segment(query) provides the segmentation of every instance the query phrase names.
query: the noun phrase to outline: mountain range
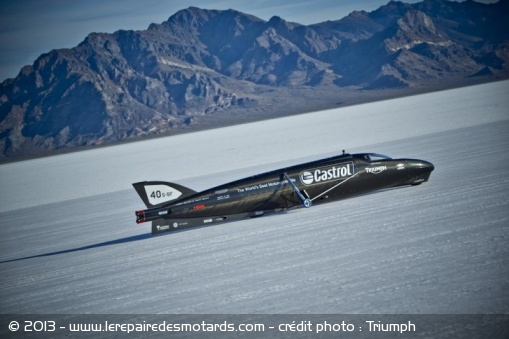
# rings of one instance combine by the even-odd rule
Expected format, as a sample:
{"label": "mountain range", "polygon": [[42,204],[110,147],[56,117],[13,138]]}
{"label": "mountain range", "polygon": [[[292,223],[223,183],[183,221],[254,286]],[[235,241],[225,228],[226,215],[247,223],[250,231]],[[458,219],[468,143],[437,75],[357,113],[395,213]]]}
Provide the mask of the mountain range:
{"label": "mountain range", "polygon": [[307,25],[289,22],[275,15],[268,21],[233,10],[208,10],[192,7],[179,11],[160,24],[152,24],[143,31],[121,30],[114,33],[91,33],[75,48],[54,50],[42,55],[30,66],[23,67],[16,78],[5,80],[0,86],[0,161],[8,161],[63,151],[191,130],[213,127],[352,103],[379,96],[403,95],[421,89],[431,90],[445,84],[456,85],[474,81],[491,81],[509,78],[509,0],[501,0],[494,4],[483,4],[468,0],[462,3],[443,0],[425,0],[414,4],[392,1],[372,12],[356,11],[339,20]]}

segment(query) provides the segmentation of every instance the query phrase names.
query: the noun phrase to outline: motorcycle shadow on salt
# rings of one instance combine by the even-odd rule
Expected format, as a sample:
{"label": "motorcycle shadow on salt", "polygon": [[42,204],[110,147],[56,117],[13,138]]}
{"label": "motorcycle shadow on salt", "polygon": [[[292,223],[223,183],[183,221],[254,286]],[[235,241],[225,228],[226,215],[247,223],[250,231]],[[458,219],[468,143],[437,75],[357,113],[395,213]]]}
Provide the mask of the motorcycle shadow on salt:
{"label": "motorcycle shadow on salt", "polygon": [[108,241],[85,246],[78,247],[70,249],[57,251],[41,254],[29,256],[13,259],[8,260],[0,261],[0,264],[5,263],[18,261],[36,258],[47,257],[77,252],[92,249],[98,248],[120,244],[135,242],[151,238],[154,236],[150,233],[146,233],[144,234],[136,235]]}
{"label": "motorcycle shadow on salt", "polygon": [[[204,225],[202,226],[194,227],[190,229],[184,229],[176,230],[169,232],[157,234],[147,233],[131,236],[84,246],[82,246],[65,250],[56,251],[40,254],[23,257],[19,258],[11,259],[0,261],[0,264],[19,261],[37,258],[49,257],[53,256],[66,254],[78,252],[88,250],[111,246],[120,244],[131,243],[144,240],[177,234],[177,233],[199,231],[199,229],[206,228],[218,225]],[[224,222],[227,223],[232,223],[237,220],[235,220]],[[283,214],[287,212],[282,212],[278,214]],[[268,215],[266,217],[270,217],[273,215]]]}

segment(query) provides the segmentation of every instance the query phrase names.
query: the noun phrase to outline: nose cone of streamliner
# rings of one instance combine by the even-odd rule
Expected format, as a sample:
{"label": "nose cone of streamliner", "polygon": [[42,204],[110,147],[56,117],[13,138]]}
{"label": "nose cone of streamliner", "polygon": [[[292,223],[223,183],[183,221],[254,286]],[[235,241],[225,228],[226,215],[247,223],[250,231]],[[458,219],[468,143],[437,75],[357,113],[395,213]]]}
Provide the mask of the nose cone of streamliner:
{"label": "nose cone of streamliner", "polygon": [[409,159],[407,162],[407,167],[410,173],[411,178],[408,183],[413,185],[417,185],[428,180],[431,174],[435,167],[432,163],[423,160]]}

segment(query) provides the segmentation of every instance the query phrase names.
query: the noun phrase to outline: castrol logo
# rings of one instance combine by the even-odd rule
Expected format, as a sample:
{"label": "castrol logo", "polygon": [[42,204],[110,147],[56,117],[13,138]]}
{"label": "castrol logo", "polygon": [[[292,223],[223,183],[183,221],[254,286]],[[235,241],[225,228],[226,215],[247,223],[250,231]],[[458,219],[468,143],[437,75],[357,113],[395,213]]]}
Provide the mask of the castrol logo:
{"label": "castrol logo", "polygon": [[320,183],[337,180],[345,179],[353,175],[354,170],[353,163],[352,162],[339,165],[324,167],[301,172],[300,177],[301,182],[306,185],[310,185]]}

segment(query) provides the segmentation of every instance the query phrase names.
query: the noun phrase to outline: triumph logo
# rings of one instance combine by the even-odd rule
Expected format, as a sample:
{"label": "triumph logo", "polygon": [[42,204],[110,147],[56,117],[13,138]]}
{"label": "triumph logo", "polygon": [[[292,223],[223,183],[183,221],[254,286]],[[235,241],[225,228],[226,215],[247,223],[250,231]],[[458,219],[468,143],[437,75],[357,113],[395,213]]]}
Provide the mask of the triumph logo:
{"label": "triumph logo", "polygon": [[367,173],[378,174],[386,170],[388,168],[385,166],[379,166],[370,168],[369,167],[365,169]]}
{"label": "triumph logo", "polygon": [[157,225],[156,227],[158,231],[164,231],[169,229],[169,225],[165,225],[161,226]]}
{"label": "triumph logo", "polygon": [[338,180],[343,179],[349,177],[353,175],[353,163],[348,163],[340,166],[326,167],[314,170],[301,172],[300,179],[303,184],[308,185],[334,180]]}

